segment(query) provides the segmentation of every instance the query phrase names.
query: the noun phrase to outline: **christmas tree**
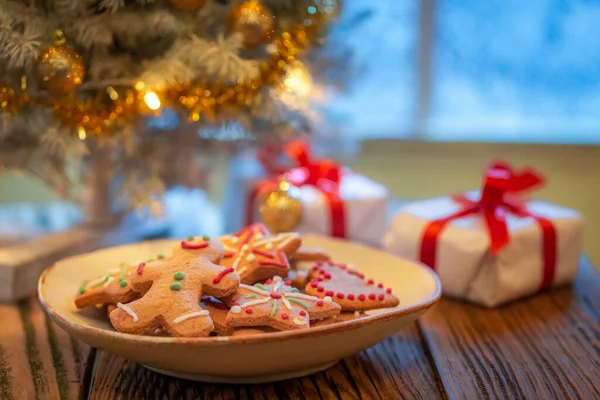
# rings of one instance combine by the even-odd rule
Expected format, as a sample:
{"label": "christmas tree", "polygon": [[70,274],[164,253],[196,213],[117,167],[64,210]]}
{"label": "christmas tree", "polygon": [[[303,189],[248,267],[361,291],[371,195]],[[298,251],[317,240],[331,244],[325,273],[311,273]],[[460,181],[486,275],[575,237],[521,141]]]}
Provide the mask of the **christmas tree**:
{"label": "christmas tree", "polygon": [[[327,30],[340,11],[339,0],[0,0],[0,167],[27,170],[50,184],[61,196],[71,196],[72,180],[79,177],[68,172],[84,168],[90,156],[103,161],[97,166],[111,171],[95,171],[106,181],[121,180],[127,201],[134,206],[144,205],[167,186],[180,183],[171,171],[175,160],[193,159],[192,155],[181,157],[179,151],[206,148],[207,142],[227,136],[261,143],[285,139],[309,127],[314,116],[309,105],[322,91],[316,90],[326,82],[333,67],[339,67],[339,60],[347,56],[339,49],[327,48]],[[165,127],[165,116],[176,123]]]}

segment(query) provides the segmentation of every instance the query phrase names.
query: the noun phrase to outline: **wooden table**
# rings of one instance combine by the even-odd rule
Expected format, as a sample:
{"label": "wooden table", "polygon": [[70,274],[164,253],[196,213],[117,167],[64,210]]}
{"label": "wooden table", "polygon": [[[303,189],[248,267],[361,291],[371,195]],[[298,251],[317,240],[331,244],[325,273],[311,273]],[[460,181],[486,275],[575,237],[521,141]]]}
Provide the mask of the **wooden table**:
{"label": "wooden table", "polygon": [[35,297],[17,304],[0,306],[0,399],[168,399],[398,399],[402,398],[501,399],[600,399],[600,277],[586,258],[582,258],[578,277],[573,286],[527,299],[499,309],[489,310],[446,299],[442,300],[416,323],[385,342],[354,356],[345,359],[329,370],[304,378],[271,384],[234,386],[196,383],[159,375],[124,359],[89,347],[72,339],[47,318]]}

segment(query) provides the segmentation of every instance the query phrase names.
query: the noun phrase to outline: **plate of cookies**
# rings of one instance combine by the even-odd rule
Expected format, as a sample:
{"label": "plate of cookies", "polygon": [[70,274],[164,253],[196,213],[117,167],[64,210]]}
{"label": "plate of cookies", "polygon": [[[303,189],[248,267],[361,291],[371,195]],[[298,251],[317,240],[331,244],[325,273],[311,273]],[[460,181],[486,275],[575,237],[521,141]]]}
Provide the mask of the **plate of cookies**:
{"label": "plate of cookies", "polygon": [[271,234],[262,224],[254,224],[234,234],[219,237],[191,236],[183,240],[156,240],[104,249],[64,259],[47,268],[40,278],[38,292],[43,308],[58,325],[74,337],[92,346],[137,362],[156,372],[192,380],[226,383],[254,383],[275,381],[307,375],[330,367],[342,358],[364,350],[388,338],[415,320],[437,301],[441,292],[440,280],[429,268],[382,251],[340,239],[291,233]]}

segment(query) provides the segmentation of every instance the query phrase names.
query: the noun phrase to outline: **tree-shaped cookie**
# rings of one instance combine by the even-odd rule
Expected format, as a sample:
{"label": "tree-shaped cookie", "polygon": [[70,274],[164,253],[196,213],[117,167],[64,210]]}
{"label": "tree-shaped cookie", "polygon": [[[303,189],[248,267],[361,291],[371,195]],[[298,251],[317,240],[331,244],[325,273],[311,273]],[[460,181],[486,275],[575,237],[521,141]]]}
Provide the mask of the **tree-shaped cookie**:
{"label": "tree-shaped cookie", "polygon": [[279,330],[305,329],[310,327],[310,320],[318,320],[334,316],[340,313],[341,307],[332,301],[331,297],[320,298],[300,293],[297,289],[292,287],[288,281],[283,281],[281,277],[277,276],[263,284],[257,284],[253,286],[241,284],[235,295],[229,300],[233,302],[226,321],[230,327],[244,327],[267,326]]}
{"label": "tree-shaped cookie", "polygon": [[275,276],[287,277],[289,267],[288,256],[294,253],[301,246],[301,236],[296,233],[286,233],[275,235],[271,235],[263,224],[254,224],[233,235],[220,237],[226,249],[222,263],[226,267],[233,267],[240,277],[242,283],[251,284],[264,281]]}
{"label": "tree-shaped cookie", "polygon": [[[104,275],[91,280],[82,282],[78,290],[75,300],[76,307],[83,308],[97,305],[113,303],[115,304],[119,302],[124,303],[131,301],[139,297],[138,293],[132,290],[132,286],[129,281],[131,273],[136,269],[139,263],[131,264],[122,262],[119,266],[108,270]],[[161,254],[154,259],[146,261],[147,263],[154,262],[160,262],[165,259]]]}
{"label": "tree-shaped cookie", "polygon": [[309,294],[320,297],[331,297],[337,303],[341,305],[343,311],[357,311],[393,307],[397,306],[399,303],[399,299],[392,294],[391,288],[386,289],[382,283],[376,284],[373,279],[365,279],[364,274],[357,271],[347,265],[340,264],[336,264],[329,262],[317,262],[308,275],[312,278],[305,290],[307,294]]}
{"label": "tree-shaped cookie", "polygon": [[191,337],[209,335],[214,327],[208,312],[200,307],[201,294],[219,297],[231,295],[239,286],[239,277],[232,269],[216,265],[222,260],[223,246],[219,239],[202,238],[190,238],[183,242],[174,250],[173,257],[160,264],[145,264],[132,273],[131,282],[134,290],[146,293],[139,299],[127,304],[117,304],[118,308],[111,312],[110,319],[114,327],[120,332],[138,334],[148,334],[160,328],[175,336]]}

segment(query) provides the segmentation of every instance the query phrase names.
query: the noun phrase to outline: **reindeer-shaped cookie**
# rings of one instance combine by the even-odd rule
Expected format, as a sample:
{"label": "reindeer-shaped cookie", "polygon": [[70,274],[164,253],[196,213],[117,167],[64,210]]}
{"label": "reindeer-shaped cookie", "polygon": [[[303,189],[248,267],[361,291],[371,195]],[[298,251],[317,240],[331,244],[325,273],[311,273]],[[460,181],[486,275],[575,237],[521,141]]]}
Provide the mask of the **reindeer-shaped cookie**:
{"label": "reindeer-shaped cookie", "polygon": [[110,319],[115,329],[123,333],[142,334],[149,334],[160,328],[174,336],[185,337],[195,337],[208,336],[214,327],[208,312],[202,309],[199,304],[202,295],[222,297],[232,294],[239,286],[239,277],[232,268],[225,268],[218,265],[223,256],[223,246],[218,238],[210,239],[205,236],[201,238],[191,237],[181,243],[173,252],[173,257],[162,263],[144,265],[143,262],[130,277],[133,290],[146,294],[139,299],[127,304],[118,303],[117,308],[110,313]]}

